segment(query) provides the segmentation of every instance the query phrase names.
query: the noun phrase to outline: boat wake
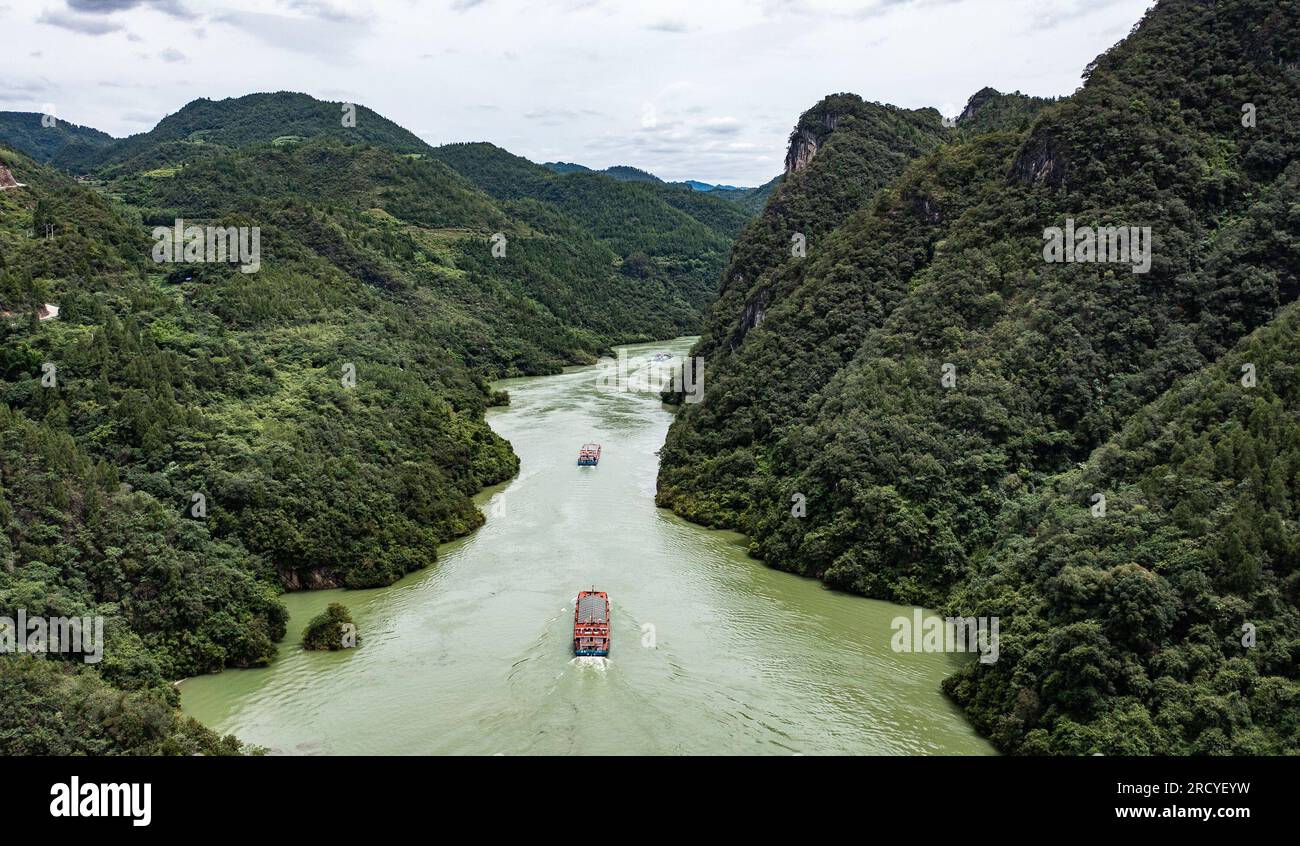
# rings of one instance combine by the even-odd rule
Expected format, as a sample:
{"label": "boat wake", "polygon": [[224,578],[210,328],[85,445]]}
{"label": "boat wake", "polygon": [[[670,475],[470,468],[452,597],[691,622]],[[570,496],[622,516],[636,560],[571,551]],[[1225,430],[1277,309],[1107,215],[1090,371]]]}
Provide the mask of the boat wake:
{"label": "boat wake", "polygon": [[602,673],[608,669],[609,659],[601,656],[578,656],[571,659],[570,664],[584,669],[589,668]]}

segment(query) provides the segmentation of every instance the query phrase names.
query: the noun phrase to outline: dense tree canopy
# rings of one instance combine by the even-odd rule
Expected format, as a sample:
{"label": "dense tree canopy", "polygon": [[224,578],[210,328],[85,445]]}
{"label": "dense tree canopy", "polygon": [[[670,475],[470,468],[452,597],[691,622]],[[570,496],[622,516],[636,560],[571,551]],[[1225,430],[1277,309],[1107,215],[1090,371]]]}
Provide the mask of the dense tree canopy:
{"label": "dense tree canopy", "polygon": [[[2,655],[6,683],[38,705],[83,696],[122,712],[129,732],[92,740],[83,721],[69,719],[64,736],[26,745],[14,739],[28,712],[0,725],[0,750],[29,752],[233,751],[172,714],[175,678],[270,662],[285,631],[284,588],[383,586],[435,561],[438,545],[483,523],[471,496],[517,472],[516,455],[483,421],[486,408],[509,401],[489,380],[592,361],[614,343],[679,335],[695,326],[729,239],[713,225],[738,227],[745,214],[723,201],[668,200],[602,175],[567,204],[541,195],[495,198],[437,159],[420,139],[361,109],[356,136],[338,130],[337,105],[297,95],[255,95],[217,103],[198,100],[144,135],[110,144],[88,163],[96,180],[87,186],[7,149],[0,160],[27,187],[0,192],[0,310],[13,313],[0,319],[0,615],[103,616],[107,639],[101,664],[45,660],[52,668],[16,668]],[[156,262],[151,230],[183,224],[258,228],[261,267],[246,274],[234,263]],[[646,226],[631,232],[605,220],[611,190],[646,215]],[[58,320],[36,319],[45,302],[59,305]],[[58,151],[34,151],[58,163]]]}
{"label": "dense tree canopy", "polygon": [[[788,178],[737,247],[709,332],[699,345],[711,369],[703,404],[684,407],[662,453],[659,500],[694,520],[744,529],[767,562],[863,594],[997,616],[1014,631],[999,663],[963,672],[950,690],[1005,749],[1032,752],[1295,751],[1296,665],[1295,524],[1287,517],[1297,494],[1287,426],[1298,412],[1280,339],[1296,327],[1278,308],[1298,298],[1300,104],[1295,9],[1251,0],[1213,4],[1170,0],[1155,7],[1131,36],[1092,64],[1080,92],[1053,105],[979,92],[945,144],[916,152],[900,174],[874,195]],[[1150,273],[1133,273],[1130,264],[1044,263],[1042,233],[1071,217],[1083,225],[1150,226],[1155,247]],[[836,139],[862,135],[841,98],[828,98],[792,137],[791,161],[803,161],[811,138],[818,150],[800,173],[835,168]],[[1130,494],[1077,484],[1081,466],[1115,474],[1119,460],[1130,464],[1125,483],[1168,502],[1092,524],[1088,497],[1100,491],[1128,506]],[[796,202],[846,207],[832,231],[810,242],[806,259],[790,258],[774,249],[795,228],[775,213]],[[1167,445],[1169,458],[1145,451],[1167,431],[1148,406],[1184,397],[1195,383],[1224,418],[1185,420]],[[1236,398],[1230,350],[1258,328],[1274,387]],[[1246,621],[1269,631],[1270,645],[1250,653],[1230,647]],[[1196,715],[1210,689],[1227,698],[1211,707],[1244,710],[1231,719]],[[1210,532],[1209,550],[1194,556],[1178,539]],[[1242,120],[1246,100],[1263,110],[1255,127]],[[806,518],[791,515],[795,493],[806,497]],[[757,255],[742,276],[735,263]]]}

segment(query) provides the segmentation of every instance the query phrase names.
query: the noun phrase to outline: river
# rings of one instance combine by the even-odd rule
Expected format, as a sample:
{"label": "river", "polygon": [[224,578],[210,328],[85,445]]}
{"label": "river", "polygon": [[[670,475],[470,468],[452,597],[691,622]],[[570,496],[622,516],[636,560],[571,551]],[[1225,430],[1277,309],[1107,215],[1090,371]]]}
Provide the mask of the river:
{"label": "river", "polygon": [[[219,731],[284,754],[992,754],[992,750],[940,691],[940,681],[970,656],[893,652],[890,621],[911,608],[832,592],[816,581],[774,571],[747,556],[743,536],[695,526],[654,505],[657,455],[673,413],[651,393],[597,391],[595,368],[576,368],[559,375],[502,381],[512,404],[489,412],[489,424],[512,443],[522,462],[518,477],[477,497],[489,520],[475,534],[442,546],[438,564],[385,589],[288,593],[289,635],[270,667],[192,678],[181,683],[183,711]],[[570,640],[575,592],[592,587],[610,592],[613,629],[610,659],[572,658]],[[358,648],[332,653],[302,651],[299,638],[307,620],[335,600],[350,607],[363,642]],[[632,364],[644,366],[655,350],[684,355],[693,339],[627,347]],[[587,440],[604,444],[598,468],[576,467],[577,448]]]}

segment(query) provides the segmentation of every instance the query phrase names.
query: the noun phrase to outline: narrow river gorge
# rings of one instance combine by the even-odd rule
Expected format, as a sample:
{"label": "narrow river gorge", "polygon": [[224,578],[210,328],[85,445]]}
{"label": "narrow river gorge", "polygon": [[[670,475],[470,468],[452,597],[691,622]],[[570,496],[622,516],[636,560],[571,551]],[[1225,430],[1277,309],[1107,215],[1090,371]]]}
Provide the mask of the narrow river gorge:
{"label": "narrow river gorge", "polygon": [[[940,691],[940,681],[970,656],[896,653],[890,649],[890,620],[911,608],[830,592],[818,582],[775,571],[748,557],[742,536],[694,526],[654,506],[657,455],[673,413],[651,393],[597,391],[595,368],[576,368],[559,375],[504,381],[512,404],[489,413],[490,425],[512,443],[522,462],[519,477],[478,497],[489,520],[478,532],[442,547],[438,564],[383,590],[300,592],[283,597],[291,615],[289,636],[272,666],[189,679],[182,684],[182,709],[217,730],[285,754],[620,754],[733,753],[784,754],[992,754],[992,750]],[[614,641],[610,660],[572,658],[570,644],[574,594],[591,586],[611,594]],[[297,643],[307,620],[334,600],[350,607],[363,640],[360,648],[335,653],[305,652]],[[633,367],[644,367],[657,350],[685,355],[692,339],[627,347]],[[577,467],[576,450],[586,440],[604,444],[598,468]]]}

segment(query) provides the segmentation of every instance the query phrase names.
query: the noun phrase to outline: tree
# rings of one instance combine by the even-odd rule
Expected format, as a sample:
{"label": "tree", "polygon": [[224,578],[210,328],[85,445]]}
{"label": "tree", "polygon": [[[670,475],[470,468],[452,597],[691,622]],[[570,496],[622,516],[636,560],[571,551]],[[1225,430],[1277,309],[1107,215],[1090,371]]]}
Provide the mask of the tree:
{"label": "tree", "polygon": [[326,610],[316,616],[310,621],[303,634],[303,648],[311,650],[325,650],[334,651],[359,645],[360,639],[350,612],[343,604],[335,602],[329,604]]}

